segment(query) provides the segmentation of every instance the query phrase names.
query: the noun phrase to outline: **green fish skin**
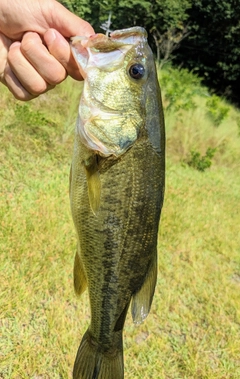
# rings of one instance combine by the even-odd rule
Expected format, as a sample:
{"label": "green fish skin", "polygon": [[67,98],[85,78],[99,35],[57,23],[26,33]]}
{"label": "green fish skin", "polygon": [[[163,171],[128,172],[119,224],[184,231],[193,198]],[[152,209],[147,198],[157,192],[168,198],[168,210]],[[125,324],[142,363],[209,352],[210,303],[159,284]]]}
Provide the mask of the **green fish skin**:
{"label": "green fish skin", "polygon": [[159,223],[164,194],[165,168],[165,140],[162,104],[153,55],[148,45],[146,31],[139,27],[112,32],[110,37],[99,34],[87,38],[77,37],[72,38],[72,50],[85,79],[83,92],[80,102],[70,179],[70,198],[72,214],[77,234],[78,244],[74,267],[74,282],[75,292],[79,295],[88,287],[91,312],[91,323],[84,335],[77,353],[73,371],[73,379],[124,379],[124,374],[122,333],[127,312],[130,305],[133,321],[140,324],[147,316],[152,303],[157,277],[157,240]]}

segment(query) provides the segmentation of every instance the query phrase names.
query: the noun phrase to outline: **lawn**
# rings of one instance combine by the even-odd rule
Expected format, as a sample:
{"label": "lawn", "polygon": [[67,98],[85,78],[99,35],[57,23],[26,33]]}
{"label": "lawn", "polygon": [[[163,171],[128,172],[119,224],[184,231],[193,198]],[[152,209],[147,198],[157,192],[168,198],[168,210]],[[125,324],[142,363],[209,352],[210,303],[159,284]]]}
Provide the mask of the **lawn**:
{"label": "lawn", "polygon": [[[189,79],[183,94],[187,100],[179,105],[171,96],[171,81],[164,72],[163,85],[166,114],[167,146],[166,194],[159,236],[159,276],[151,313],[142,325],[135,326],[128,315],[124,332],[125,379],[240,379],[240,211],[240,160],[239,111],[219,99],[212,109],[207,101],[211,98],[203,87]],[[1,86],[0,113],[0,276],[0,379],[70,379],[77,348],[90,319],[87,292],[78,300],[74,294],[72,269],[76,246],[76,238],[71,218],[68,196],[68,179],[71,160],[74,127],[81,84],[76,83],[69,79],[56,89],[27,104],[18,103]],[[198,152],[201,159],[209,147],[216,149],[211,166],[204,171],[199,171],[199,161],[194,165],[189,164],[193,158],[191,151]],[[229,108],[226,116],[221,109],[225,107]]]}

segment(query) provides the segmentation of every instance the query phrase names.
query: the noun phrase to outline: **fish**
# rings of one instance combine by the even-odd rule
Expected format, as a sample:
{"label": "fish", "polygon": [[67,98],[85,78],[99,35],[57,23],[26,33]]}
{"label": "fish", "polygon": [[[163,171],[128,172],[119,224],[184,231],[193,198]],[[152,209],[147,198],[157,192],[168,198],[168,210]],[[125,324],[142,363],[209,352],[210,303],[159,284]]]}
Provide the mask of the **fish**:
{"label": "fish", "polygon": [[74,286],[76,294],[80,295],[88,288],[91,316],[90,324],[82,339],[76,357],[73,369],[73,379],[124,379],[123,330],[128,309],[131,308],[133,322],[137,324],[143,322],[149,313],[155,289],[157,277],[157,244],[160,216],[164,198],[165,174],[165,141],[164,120],[161,96],[153,54],[147,42],[147,33],[143,27],[134,27],[113,31],[110,35],[96,34],[87,38],[78,36],[72,38],[71,48],[84,80],[84,84],[79,107],[70,177],[70,197],[71,211],[77,235],[77,250],[74,263]]}

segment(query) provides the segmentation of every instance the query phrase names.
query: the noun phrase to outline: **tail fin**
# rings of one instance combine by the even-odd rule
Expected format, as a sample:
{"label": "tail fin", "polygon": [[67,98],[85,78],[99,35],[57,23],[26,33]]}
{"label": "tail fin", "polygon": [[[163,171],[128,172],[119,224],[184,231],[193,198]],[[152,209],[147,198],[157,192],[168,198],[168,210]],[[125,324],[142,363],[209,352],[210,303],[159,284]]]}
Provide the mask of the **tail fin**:
{"label": "tail fin", "polygon": [[[88,331],[84,335],[77,353],[76,359],[74,364],[73,375],[73,379],[124,379],[124,377],[123,348],[117,349],[113,352],[108,352],[102,351],[101,347],[95,343],[92,342],[91,337]],[[121,338],[121,347],[122,345],[122,335]]]}

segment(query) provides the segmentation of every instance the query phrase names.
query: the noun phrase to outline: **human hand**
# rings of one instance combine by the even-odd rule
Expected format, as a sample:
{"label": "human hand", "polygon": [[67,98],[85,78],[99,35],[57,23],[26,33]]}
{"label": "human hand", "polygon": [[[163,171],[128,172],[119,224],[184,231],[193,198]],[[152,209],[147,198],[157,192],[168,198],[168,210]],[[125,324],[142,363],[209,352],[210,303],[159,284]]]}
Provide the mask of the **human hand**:
{"label": "human hand", "polygon": [[83,35],[88,36],[94,33],[93,29],[88,23],[74,15],[66,9],[59,3],[54,0],[22,0],[20,5],[18,0],[2,0],[0,7],[0,79],[9,89],[17,99],[24,100],[29,100],[52,88],[57,84],[64,80],[67,74],[78,80],[82,79],[79,70],[71,53],[69,44],[64,37],[68,38],[75,35]]}

